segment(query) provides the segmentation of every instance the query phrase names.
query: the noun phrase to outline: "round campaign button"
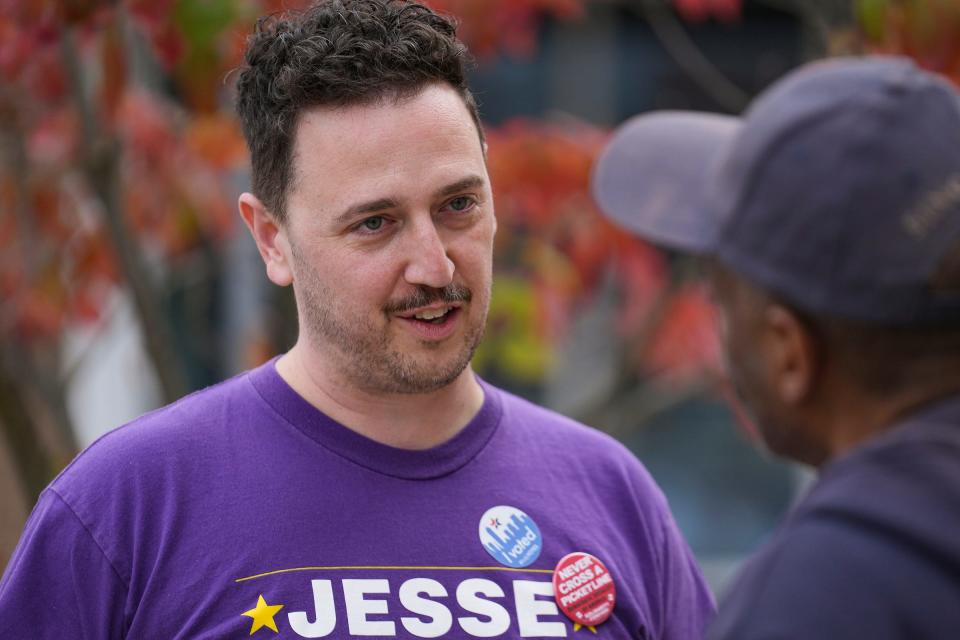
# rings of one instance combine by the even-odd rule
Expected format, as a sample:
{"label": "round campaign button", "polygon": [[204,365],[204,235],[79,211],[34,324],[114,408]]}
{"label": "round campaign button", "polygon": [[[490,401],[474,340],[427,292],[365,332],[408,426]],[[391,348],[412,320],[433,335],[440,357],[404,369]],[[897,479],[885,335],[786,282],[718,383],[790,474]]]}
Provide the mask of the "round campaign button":
{"label": "round campaign button", "polygon": [[488,509],[481,518],[479,524],[479,535],[481,543],[491,556],[503,565],[514,568],[521,568],[532,564],[538,557],[542,549],[542,540],[540,531],[533,519],[522,511],[512,506],[500,505]]}
{"label": "round campaign button", "polygon": [[582,552],[574,552],[563,557],[558,563],[553,574],[553,582],[556,600],[563,613],[575,623],[575,629],[580,626],[595,627],[608,619],[614,609],[616,598],[616,591],[613,578],[606,566],[595,556]]}

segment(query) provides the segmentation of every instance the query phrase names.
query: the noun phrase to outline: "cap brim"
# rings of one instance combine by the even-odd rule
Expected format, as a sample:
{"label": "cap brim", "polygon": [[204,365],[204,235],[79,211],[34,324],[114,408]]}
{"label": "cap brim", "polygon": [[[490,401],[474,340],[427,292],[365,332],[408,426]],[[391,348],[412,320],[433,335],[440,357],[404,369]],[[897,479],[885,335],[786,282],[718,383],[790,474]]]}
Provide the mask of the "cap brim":
{"label": "cap brim", "polygon": [[713,164],[739,130],[741,119],[730,116],[700,112],[660,111],[638,115],[619,127],[596,162],[592,178],[593,195],[601,210],[619,226],[655,244],[673,249],[700,254],[710,254],[717,236],[719,221],[708,205],[706,189]]}

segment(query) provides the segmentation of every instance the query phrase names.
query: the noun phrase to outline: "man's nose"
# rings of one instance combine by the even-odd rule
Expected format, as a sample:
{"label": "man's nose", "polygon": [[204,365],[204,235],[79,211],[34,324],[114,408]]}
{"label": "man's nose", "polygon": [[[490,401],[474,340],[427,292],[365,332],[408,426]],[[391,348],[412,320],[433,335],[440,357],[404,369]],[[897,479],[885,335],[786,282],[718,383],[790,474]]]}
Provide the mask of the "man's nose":
{"label": "man's nose", "polygon": [[436,288],[442,288],[452,283],[455,266],[447,253],[447,248],[437,229],[432,222],[419,225],[408,240],[409,244],[406,248],[409,257],[404,276],[407,282],[414,285],[420,285]]}

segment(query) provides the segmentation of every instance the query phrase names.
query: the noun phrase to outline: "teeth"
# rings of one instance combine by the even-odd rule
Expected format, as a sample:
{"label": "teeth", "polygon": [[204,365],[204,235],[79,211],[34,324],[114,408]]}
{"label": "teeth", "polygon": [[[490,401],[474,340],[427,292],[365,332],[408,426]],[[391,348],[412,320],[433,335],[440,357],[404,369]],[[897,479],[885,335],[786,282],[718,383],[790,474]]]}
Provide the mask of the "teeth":
{"label": "teeth", "polygon": [[434,310],[427,310],[422,312],[415,315],[416,318],[420,320],[432,320],[443,316],[448,313],[451,307],[445,307],[445,308]]}

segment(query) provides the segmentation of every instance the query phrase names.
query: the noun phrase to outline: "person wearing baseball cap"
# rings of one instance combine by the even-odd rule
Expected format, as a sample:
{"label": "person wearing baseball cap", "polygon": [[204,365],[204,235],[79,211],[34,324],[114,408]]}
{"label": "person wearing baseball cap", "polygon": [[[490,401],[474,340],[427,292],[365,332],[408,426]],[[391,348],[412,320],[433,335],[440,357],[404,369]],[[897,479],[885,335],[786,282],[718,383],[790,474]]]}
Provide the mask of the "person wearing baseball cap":
{"label": "person wearing baseball cap", "polygon": [[600,208],[617,223],[656,244],[704,257],[718,309],[729,377],[772,453],[820,468],[818,479],[766,545],[746,566],[724,597],[710,639],[931,639],[960,637],[960,97],[952,84],[902,58],[877,56],[813,62],[787,75],[755,99],[742,118],[689,112],[653,112],[633,118],[617,130],[594,168],[593,191]]}

